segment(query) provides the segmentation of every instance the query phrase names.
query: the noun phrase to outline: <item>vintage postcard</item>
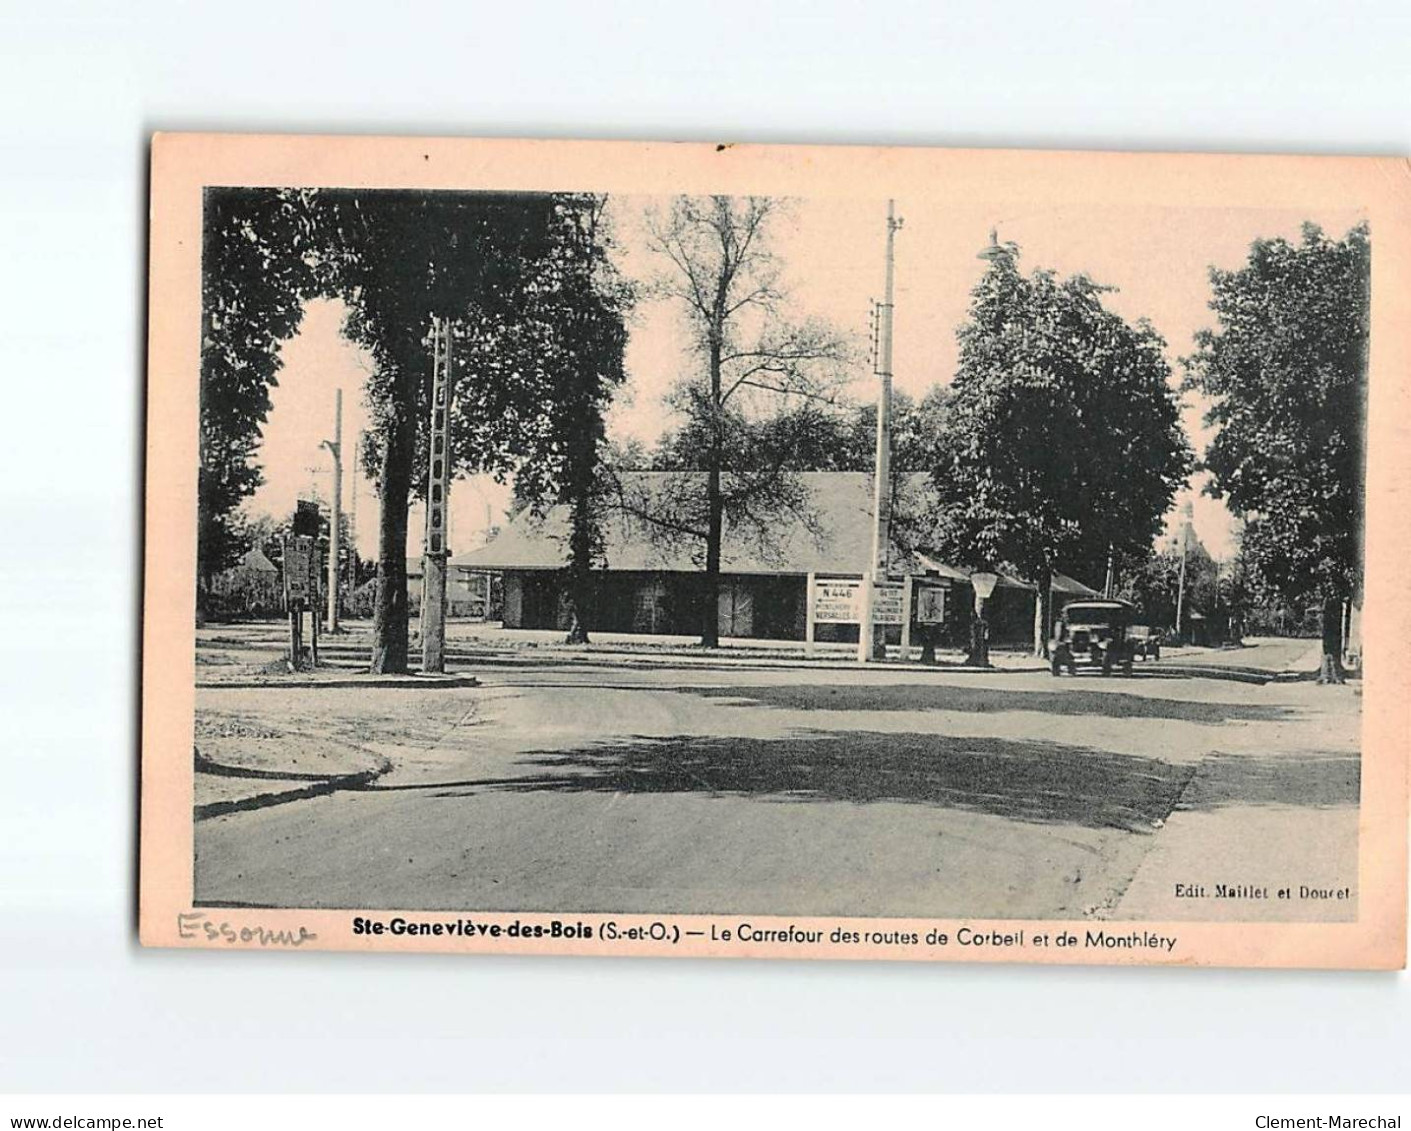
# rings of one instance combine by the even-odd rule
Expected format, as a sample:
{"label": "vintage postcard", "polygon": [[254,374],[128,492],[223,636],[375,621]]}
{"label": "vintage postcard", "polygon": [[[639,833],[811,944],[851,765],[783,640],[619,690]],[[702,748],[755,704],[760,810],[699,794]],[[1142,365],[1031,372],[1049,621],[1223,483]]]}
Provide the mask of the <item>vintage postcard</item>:
{"label": "vintage postcard", "polygon": [[1406,956],[1408,643],[1408,366],[1411,362],[1411,173],[1404,159],[173,134],[152,140],[140,894],[142,942],[157,946],[621,955],[1400,968]]}

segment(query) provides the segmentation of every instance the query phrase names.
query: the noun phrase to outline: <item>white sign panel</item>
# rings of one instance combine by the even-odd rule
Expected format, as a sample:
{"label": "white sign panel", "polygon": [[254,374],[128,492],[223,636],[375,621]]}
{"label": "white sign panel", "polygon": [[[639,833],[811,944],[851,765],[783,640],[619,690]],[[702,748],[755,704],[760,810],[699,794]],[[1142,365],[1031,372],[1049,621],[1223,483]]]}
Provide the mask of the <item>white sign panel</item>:
{"label": "white sign panel", "polygon": [[861,582],[857,580],[816,581],[815,588],[814,622],[819,623],[859,623],[861,603]]}
{"label": "white sign panel", "polygon": [[903,621],[903,585],[895,583],[877,584],[875,589],[873,615],[874,623],[885,625],[901,625]]}

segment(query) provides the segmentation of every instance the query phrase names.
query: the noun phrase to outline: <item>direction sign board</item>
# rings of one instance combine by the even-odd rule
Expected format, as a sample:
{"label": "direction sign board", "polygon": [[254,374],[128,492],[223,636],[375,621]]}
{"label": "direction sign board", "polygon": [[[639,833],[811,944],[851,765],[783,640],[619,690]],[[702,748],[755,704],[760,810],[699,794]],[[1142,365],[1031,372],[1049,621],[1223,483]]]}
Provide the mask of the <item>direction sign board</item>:
{"label": "direction sign board", "polygon": [[861,582],[857,580],[820,580],[815,583],[814,621],[818,623],[859,623],[861,600]]}
{"label": "direction sign board", "polygon": [[311,599],[310,587],[313,541],[312,537],[297,535],[285,540],[283,555],[283,570],[286,604]]}
{"label": "direction sign board", "polygon": [[904,600],[902,583],[877,583],[874,593],[873,616],[874,623],[886,625],[899,625],[903,623]]}
{"label": "direction sign board", "polygon": [[[861,580],[853,579],[816,580],[814,591],[814,613],[814,623],[849,624],[861,623],[864,596]],[[874,595],[874,622],[880,624],[901,624],[903,620],[903,587],[901,583],[887,582],[877,584]]]}

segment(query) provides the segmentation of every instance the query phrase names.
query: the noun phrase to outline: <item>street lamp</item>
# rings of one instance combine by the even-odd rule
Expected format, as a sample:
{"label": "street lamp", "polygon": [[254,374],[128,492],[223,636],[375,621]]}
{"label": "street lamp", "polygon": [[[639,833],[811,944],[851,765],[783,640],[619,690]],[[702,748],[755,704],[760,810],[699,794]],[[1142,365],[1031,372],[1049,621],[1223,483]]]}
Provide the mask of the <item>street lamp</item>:
{"label": "street lamp", "polygon": [[989,667],[988,645],[987,603],[999,582],[999,576],[993,572],[981,571],[971,574],[970,581],[975,597],[975,617],[972,628],[972,645],[970,654],[967,658],[967,663],[973,666]]}
{"label": "street lamp", "polygon": [[990,235],[990,244],[977,253],[976,258],[992,262],[1007,258],[1010,254],[1009,249],[999,244],[997,237],[997,228],[991,228]]}

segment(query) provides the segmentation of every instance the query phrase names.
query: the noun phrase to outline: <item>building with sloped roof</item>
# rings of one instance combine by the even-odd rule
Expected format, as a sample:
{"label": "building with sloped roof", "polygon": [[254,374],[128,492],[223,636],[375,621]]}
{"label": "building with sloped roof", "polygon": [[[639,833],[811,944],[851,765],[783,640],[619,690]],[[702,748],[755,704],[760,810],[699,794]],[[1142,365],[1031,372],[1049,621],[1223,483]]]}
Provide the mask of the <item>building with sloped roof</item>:
{"label": "building with sloped roof", "polygon": [[[716,614],[720,636],[804,641],[808,636],[811,585],[860,581],[870,564],[873,532],[871,473],[808,472],[797,474],[797,503],[758,522],[728,523],[723,533],[721,575]],[[702,625],[704,539],[676,528],[690,523],[678,520],[704,492],[704,472],[628,472],[618,475],[618,489],[603,514],[604,567],[596,573],[595,604],[588,627],[600,631],[698,635]],[[500,573],[503,578],[503,622],[506,628],[568,628],[564,570],[568,558],[569,511],[559,504],[540,516],[521,511],[487,546],[451,559],[452,574]],[[895,491],[893,537],[888,572],[916,579],[914,584],[956,592],[938,604],[954,611],[953,621],[968,623],[969,572],[942,562],[907,544],[905,535],[917,525],[906,520],[925,512],[929,490],[924,473],[899,475]],[[997,614],[1011,605],[1027,611],[1032,629],[1033,587],[1018,578],[1002,577],[993,608]],[[856,640],[856,621],[818,625],[818,640]],[[1095,593],[1068,578],[1056,578],[1054,592],[1062,598]],[[652,517],[672,515],[674,525]]]}
{"label": "building with sloped roof", "polygon": [[237,618],[278,616],[283,612],[283,590],[280,570],[259,547],[253,547],[245,553],[235,565],[212,578],[207,601],[209,616]]}

